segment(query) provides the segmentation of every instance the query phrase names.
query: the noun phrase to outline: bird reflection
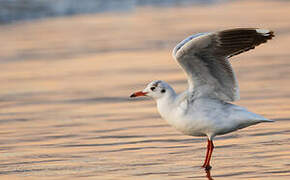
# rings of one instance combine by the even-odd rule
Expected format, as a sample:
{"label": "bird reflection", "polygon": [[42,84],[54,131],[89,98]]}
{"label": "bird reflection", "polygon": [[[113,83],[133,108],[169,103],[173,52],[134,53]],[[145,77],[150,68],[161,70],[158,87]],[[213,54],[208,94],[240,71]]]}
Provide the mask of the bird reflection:
{"label": "bird reflection", "polygon": [[211,177],[211,173],[210,170],[205,170],[206,174],[206,176],[208,179],[209,180],[215,180]]}

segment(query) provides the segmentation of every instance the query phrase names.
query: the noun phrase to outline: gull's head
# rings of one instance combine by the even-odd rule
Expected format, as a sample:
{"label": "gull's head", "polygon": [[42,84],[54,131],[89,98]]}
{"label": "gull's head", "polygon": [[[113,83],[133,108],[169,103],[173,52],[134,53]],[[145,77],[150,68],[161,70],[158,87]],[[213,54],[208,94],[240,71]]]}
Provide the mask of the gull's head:
{"label": "gull's head", "polygon": [[160,80],[156,80],[149,83],[144,90],[133,93],[130,97],[147,96],[152,97],[154,99],[159,99],[166,96],[171,95],[175,92],[174,91],[170,86],[170,85],[163,81]]}

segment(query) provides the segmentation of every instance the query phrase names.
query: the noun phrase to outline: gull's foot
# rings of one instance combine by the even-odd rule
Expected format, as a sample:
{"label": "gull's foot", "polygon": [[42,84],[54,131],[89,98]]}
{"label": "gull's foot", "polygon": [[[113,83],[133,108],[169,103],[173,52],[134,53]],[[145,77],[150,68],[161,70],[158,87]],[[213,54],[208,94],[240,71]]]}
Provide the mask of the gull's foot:
{"label": "gull's foot", "polygon": [[204,170],[210,170],[212,167],[209,165],[204,165],[201,167],[206,169]]}
{"label": "gull's foot", "polygon": [[208,164],[205,168],[206,170],[210,170],[212,167],[209,165]]}

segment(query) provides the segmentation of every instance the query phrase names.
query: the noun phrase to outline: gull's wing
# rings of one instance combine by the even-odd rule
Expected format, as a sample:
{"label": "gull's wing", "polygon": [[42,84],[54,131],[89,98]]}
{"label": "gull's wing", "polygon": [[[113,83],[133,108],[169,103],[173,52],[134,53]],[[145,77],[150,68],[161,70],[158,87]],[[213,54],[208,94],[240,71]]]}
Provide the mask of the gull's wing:
{"label": "gull's wing", "polygon": [[229,57],[236,55],[254,48],[270,39],[274,36],[273,32],[268,30],[263,29],[241,28],[233,29],[210,33],[202,33],[191,36],[181,42],[174,48],[173,53],[174,58],[176,59],[188,76],[189,87],[189,91],[194,92],[198,96],[208,96],[218,98],[227,101],[233,101],[239,99],[239,90],[235,75],[231,66],[228,60]]}

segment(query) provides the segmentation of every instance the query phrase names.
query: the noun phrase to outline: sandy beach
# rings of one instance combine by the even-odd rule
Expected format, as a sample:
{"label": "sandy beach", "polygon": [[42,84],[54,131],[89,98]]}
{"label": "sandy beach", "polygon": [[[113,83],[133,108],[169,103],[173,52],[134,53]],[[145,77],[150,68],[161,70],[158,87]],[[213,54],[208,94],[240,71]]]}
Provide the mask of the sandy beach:
{"label": "sandy beach", "polygon": [[206,139],[182,135],[160,118],[155,106],[155,102],[146,98],[135,100],[129,99],[129,95],[136,90],[142,90],[149,81],[159,79],[168,81],[179,93],[187,88],[186,76],[171,56],[171,51],[177,43],[187,36],[195,33],[213,31],[236,27],[256,27],[269,28],[275,32],[276,37],[267,43],[258,47],[254,50],[232,58],[231,63],[235,70],[239,83],[241,99],[235,103],[277,122],[270,124],[259,124],[215,139],[216,148],[213,155],[211,175],[213,179],[257,179],[281,180],[290,178],[290,83],[289,79],[290,69],[290,54],[289,50],[290,34],[290,1],[238,1],[236,2],[199,6],[160,8],[144,7],[130,13],[108,13],[44,19],[35,21],[1,25],[0,32],[0,64],[1,68],[0,79],[1,86],[0,91],[0,179],[98,179],[139,180],[156,179],[160,180],[183,179],[207,179],[204,170],[199,168],[205,157]]}

